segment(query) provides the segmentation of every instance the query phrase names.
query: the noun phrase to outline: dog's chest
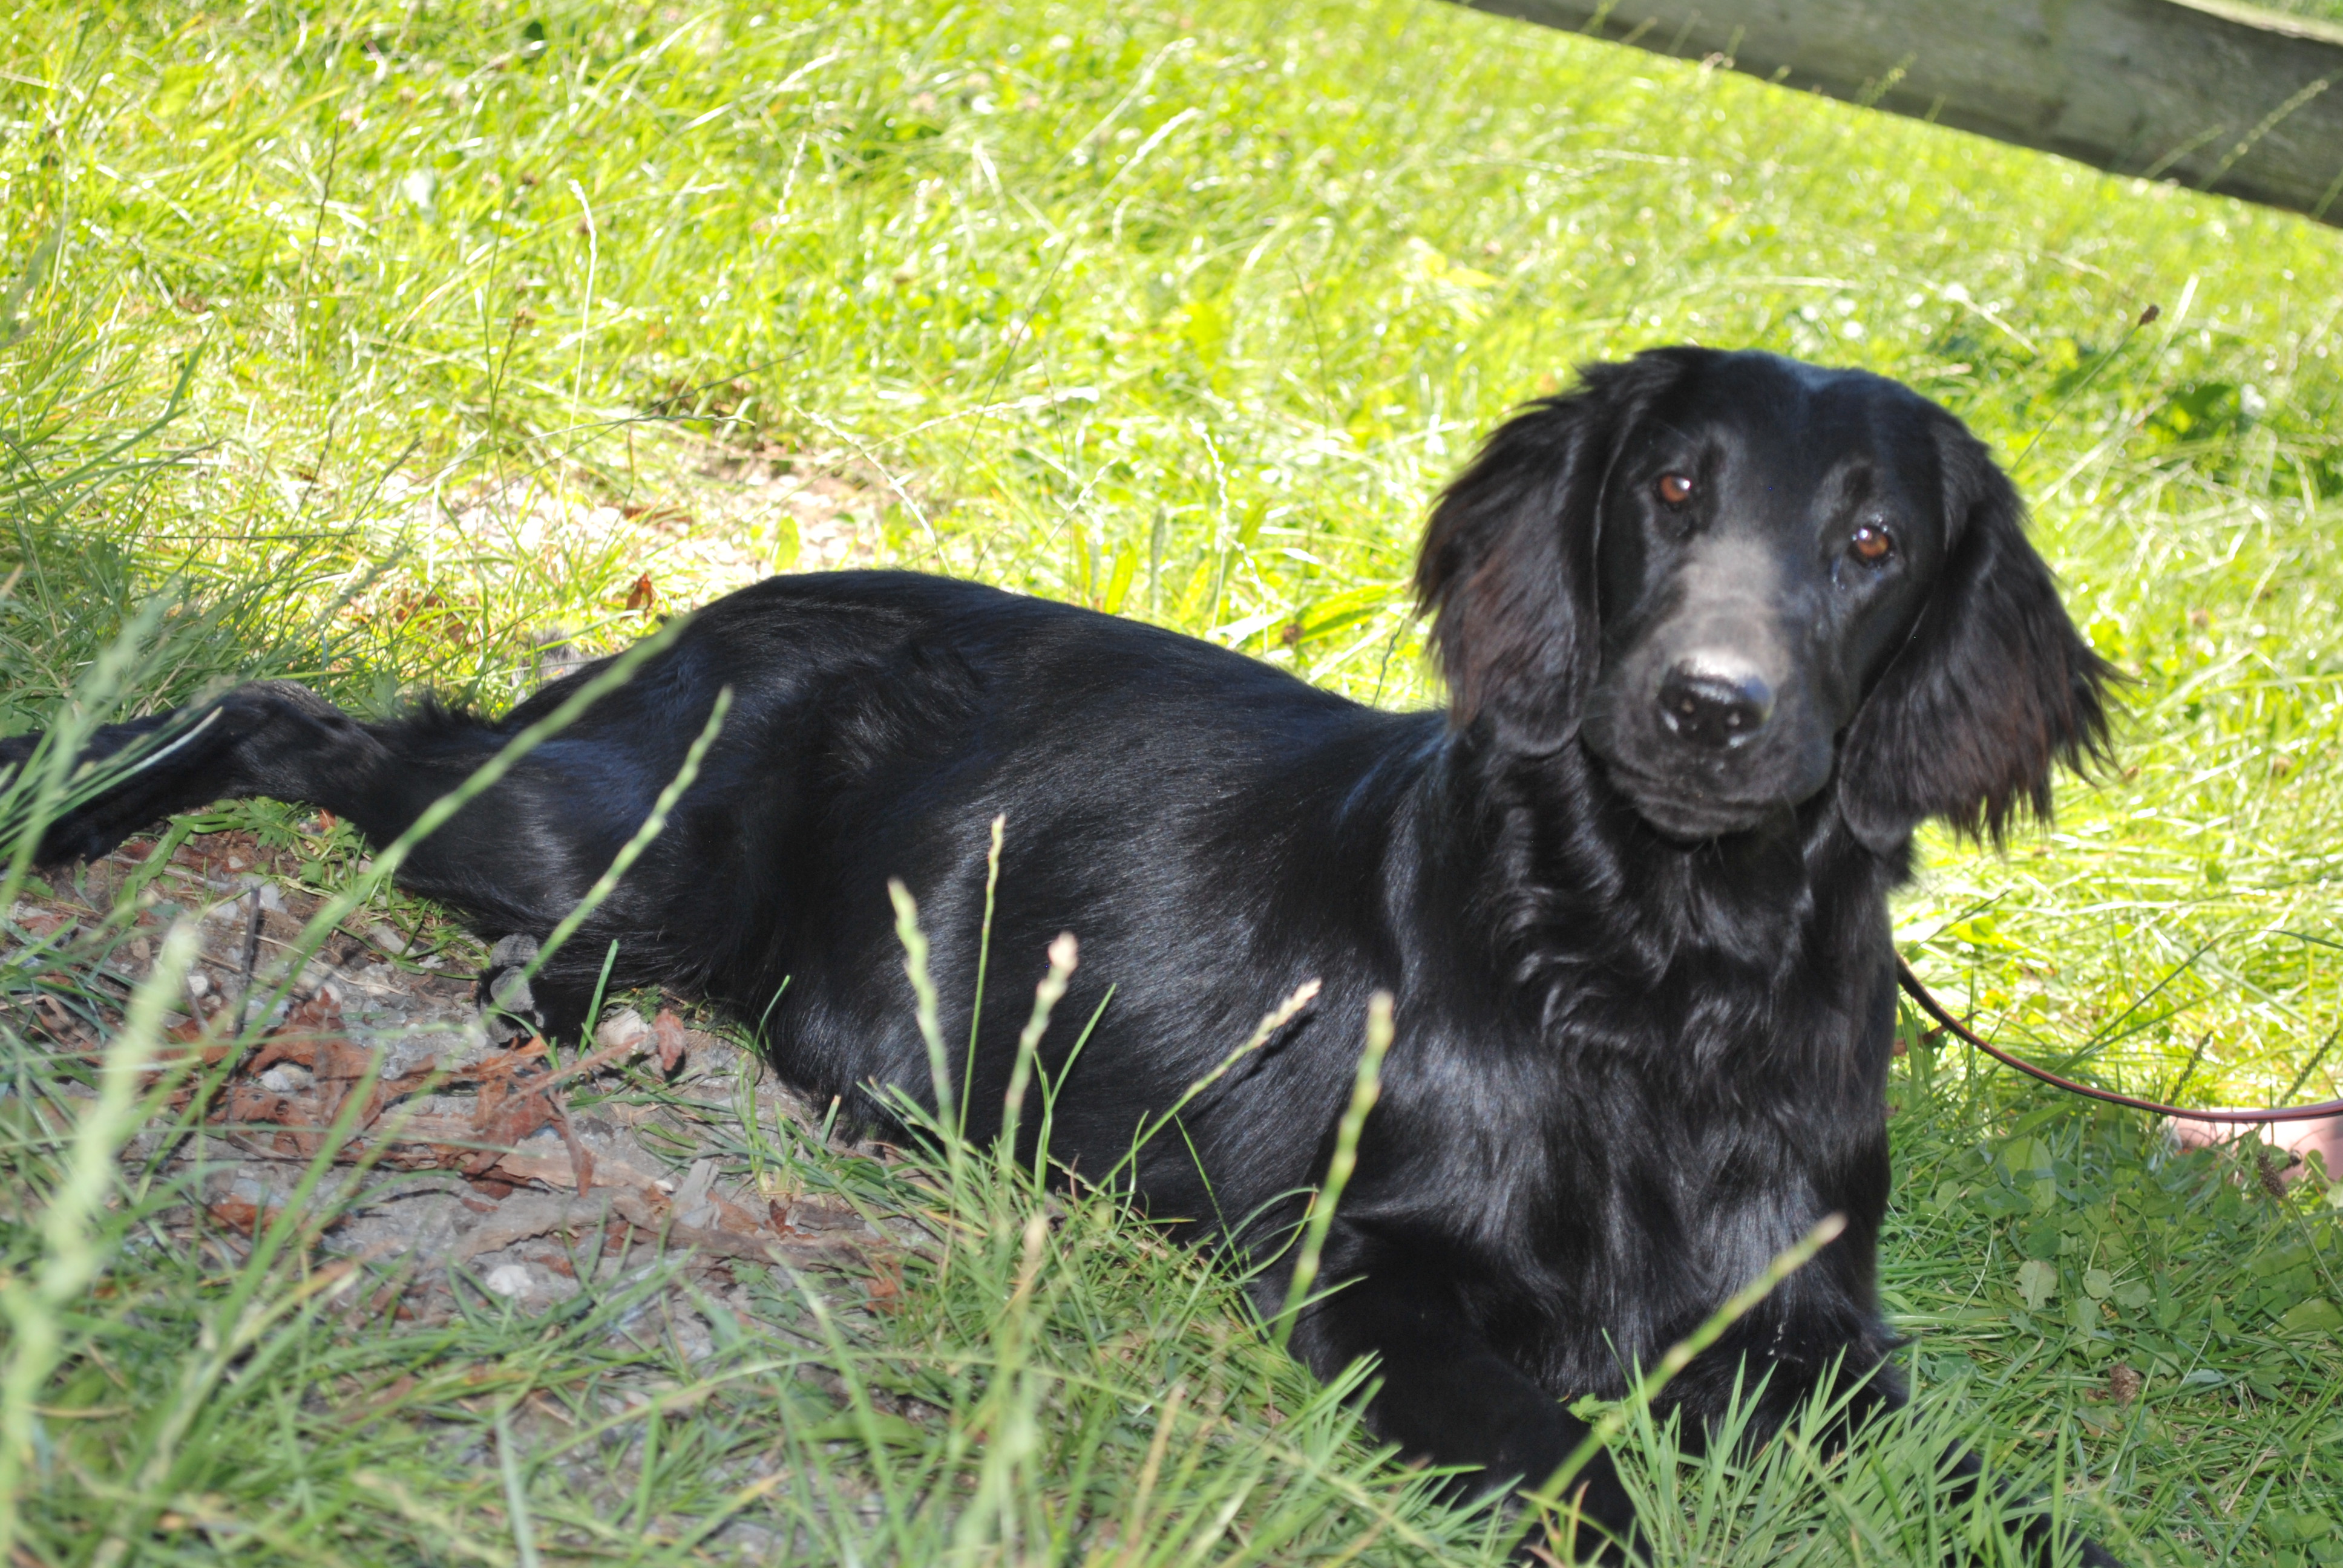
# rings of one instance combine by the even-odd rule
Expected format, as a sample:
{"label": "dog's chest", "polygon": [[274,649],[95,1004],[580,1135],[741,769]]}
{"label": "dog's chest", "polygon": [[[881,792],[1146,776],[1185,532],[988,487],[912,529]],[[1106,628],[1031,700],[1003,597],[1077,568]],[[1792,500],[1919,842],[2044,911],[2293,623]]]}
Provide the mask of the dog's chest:
{"label": "dog's chest", "polygon": [[1615,1382],[1622,1359],[1653,1361],[1830,1213],[1843,1213],[1862,1231],[1865,1250],[1885,1191],[1885,1112],[1863,1071],[1827,1075],[1776,1070],[1745,1085],[1711,1083],[1706,1093],[1630,1074],[1582,1080],[1543,1126],[1519,1128],[1517,1149],[1542,1149],[1544,1158],[1517,1160],[1503,1191],[1492,1191],[1488,1236],[1495,1242],[1483,1306],[1487,1331],[1558,1388],[1603,1389]]}

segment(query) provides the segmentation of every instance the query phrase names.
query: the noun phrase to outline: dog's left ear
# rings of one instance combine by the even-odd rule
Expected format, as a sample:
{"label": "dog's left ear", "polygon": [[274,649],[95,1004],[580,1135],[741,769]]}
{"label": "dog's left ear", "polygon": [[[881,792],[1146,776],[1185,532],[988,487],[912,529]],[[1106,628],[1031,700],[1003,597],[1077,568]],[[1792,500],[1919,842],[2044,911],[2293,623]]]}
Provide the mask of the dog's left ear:
{"label": "dog's left ear", "polygon": [[2060,762],[2077,769],[2104,754],[2107,723],[2105,689],[2116,672],[2085,643],[2066,615],[2047,567],[2024,536],[2024,503],[1980,442],[1947,415],[1936,432],[1943,470],[1947,548],[1941,575],[1909,638],[1869,693],[1842,744],[1837,783],[1840,811],[1857,839],[1881,855],[1896,851],[1923,819],[1940,816],[1964,835],[1999,843],[2020,804],[2046,820],[2051,807],[2051,769]]}

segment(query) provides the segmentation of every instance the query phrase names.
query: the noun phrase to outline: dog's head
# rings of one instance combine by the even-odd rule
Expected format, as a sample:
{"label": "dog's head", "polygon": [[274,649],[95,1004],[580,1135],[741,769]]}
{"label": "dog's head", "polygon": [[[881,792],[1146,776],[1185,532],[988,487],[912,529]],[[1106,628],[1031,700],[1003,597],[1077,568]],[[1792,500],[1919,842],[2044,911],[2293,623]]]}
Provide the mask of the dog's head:
{"label": "dog's head", "polygon": [[2012,486],[1959,420],[1901,385],[1866,373],[1820,369],[1768,355],[1672,347],[1585,369],[1579,388],[1535,405],[1498,429],[1434,509],[1417,574],[1459,725],[1486,722],[1500,746],[1535,753],[1582,741],[1639,814],[1668,836],[1692,841],[1752,829],[1836,783],[1839,809],[1863,843],[1887,853],[1927,816],[1997,839],[2020,803],[2046,813],[2054,764],[2078,764],[2104,740],[2107,665],[2080,639],[2023,529],[2023,507]]}

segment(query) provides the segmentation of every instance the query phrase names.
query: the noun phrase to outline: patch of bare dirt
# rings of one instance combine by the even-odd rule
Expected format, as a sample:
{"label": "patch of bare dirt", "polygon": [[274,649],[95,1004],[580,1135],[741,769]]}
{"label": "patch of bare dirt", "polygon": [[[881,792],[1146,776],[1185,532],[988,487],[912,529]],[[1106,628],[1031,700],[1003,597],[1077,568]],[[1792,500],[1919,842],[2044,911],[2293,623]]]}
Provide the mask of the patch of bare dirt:
{"label": "patch of bare dirt", "polygon": [[[818,1266],[865,1276],[875,1301],[900,1275],[900,1243],[844,1202],[727,1180],[719,1160],[697,1152],[708,1130],[745,1091],[768,1126],[776,1115],[815,1126],[806,1107],[732,1042],[689,1026],[673,1009],[622,1010],[603,1020],[588,1050],[558,1054],[538,1038],[492,1046],[475,999],[479,944],[437,932],[427,948],[375,914],[351,917],[295,972],[300,935],[324,900],[298,885],[299,859],[231,830],[193,837],[157,866],[152,842],[137,841],[10,911],[5,942],[21,959],[101,930],[117,906],[137,915],[100,962],[60,963],[48,988],[14,1003],[20,1030],[95,1062],[131,989],[149,976],[165,929],[188,920],[201,939],[156,1070],[175,1084],[160,1112],[126,1153],[197,1195],[177,1220],[232,1251],[282,1217],[322,1151],[339,1171],[318,1198],[315,1245],[329,1253],[395,1261],[389,1284],[364,1305],[403,1320],[444,1318],[461,1275],[476,1287],[538,1310],[577,1292],[580,1271],[612,1278],[662,1251],[688,1252],[693,1285],[737,1311],[730,1264]],[[648,1080],[669,1092],[649,1096],[615,1093]],[[699,1318],[684,1312],[687,1350]]]}
{"label": "patch of bare dirt", "polygon": [[769,444],[747,452],[712,447],[699,466],[699,473],[711,482],[702,492],[701,508],[717,535],[782,541],[794,535],[796,555],[782,569],[806,571],[877,565],[882,543],[882,521],[890,505],[907,498],[899,480],[863,460],[840,451],[793,451]]}

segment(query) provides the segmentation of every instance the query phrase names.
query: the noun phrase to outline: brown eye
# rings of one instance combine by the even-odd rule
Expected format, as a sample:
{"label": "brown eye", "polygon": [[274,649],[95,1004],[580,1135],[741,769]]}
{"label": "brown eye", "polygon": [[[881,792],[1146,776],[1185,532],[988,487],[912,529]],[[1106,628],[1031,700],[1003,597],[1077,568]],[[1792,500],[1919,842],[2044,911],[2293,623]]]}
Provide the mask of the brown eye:
{"label": "brown eye", "polygon": [[1694,490],[1694,483],[1691,477],[1683,474],[1671,472],[1661,476],[1654,483],[1654,492],[1662,501],[1671,506],[1680,506],[1691,498]]}
{"label": "brown eye", "polygon": [[1885,529],[1867,524],[1857,528],[1851,538],[1851,549],[1857,558],[1868,564],[1876,564],[1885,559],[1892,552],[1894,547],[1892,538]]}

